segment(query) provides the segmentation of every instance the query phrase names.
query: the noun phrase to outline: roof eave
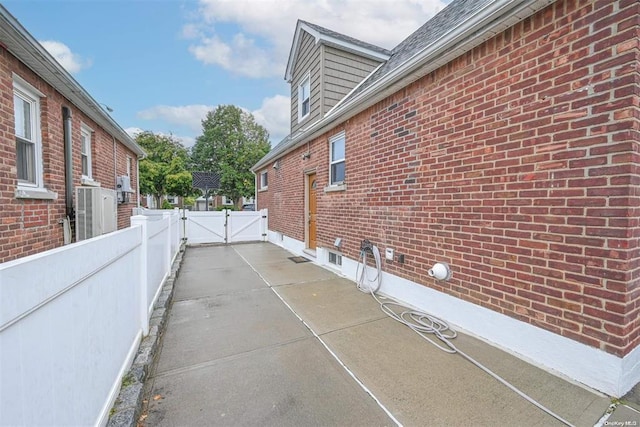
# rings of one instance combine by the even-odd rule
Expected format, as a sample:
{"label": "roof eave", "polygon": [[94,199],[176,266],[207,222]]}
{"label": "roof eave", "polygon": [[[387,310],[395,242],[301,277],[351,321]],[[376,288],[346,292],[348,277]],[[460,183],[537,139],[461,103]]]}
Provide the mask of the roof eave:
{"label": "roof eave", "polygon": [[326,132],[336,125],[349,119],[404,87],[436,69],[487,40],[500,32],[551,4],[556,0],[500,0],[481,10],[469,18],[464,24],[453,29],[435,42],[427,46],[394,70],[337,108],[333,109],[324,117],[298,136],[293,137],[291,142],[279,150],[270,152],[254,166],[252,170],[263,168],[267,163],[285,155]]}
{"label": "roof eave", "polygon": [[4,36],[0,41],[2,45],[41,78],[49,84],[84,113],[121,142],[138,156],[145,156],[145,152],[133,139],[133,138],[116,123],[91,96],[40,44],[4,7],[0,4],[0,35]]}

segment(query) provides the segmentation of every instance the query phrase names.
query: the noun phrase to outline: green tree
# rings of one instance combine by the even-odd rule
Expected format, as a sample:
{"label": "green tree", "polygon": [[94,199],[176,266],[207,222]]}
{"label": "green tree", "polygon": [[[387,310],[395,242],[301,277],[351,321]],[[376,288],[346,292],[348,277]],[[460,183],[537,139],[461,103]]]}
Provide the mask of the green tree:
{"label": "green tree", "polygon": [[147,152],[147,156],[139,162],[140,176],[140,189],[143,194],[152,194],[158,207],[162,206],[162,199],[163,195],[182,196],[187,196],[193,193],[191,172],[186,169],[189,158],[188,150],[172,136],[159,135],[148,131],[136,135],[136,142]]}
{"label": "green tree", "polygon": [[211,172],[217,172],[220,176],[220,189],[218,193],[233,199],[238,207],[241,202],[241,197],[254,197],[254,175],[249,169],[270,150],[269,135],[266,129],[257,123],[253,115],[235,106],[229,105],[222,105],[207,113],[206,117],[202,122],[202,135],[198,137],[192,151],[192,170]]}

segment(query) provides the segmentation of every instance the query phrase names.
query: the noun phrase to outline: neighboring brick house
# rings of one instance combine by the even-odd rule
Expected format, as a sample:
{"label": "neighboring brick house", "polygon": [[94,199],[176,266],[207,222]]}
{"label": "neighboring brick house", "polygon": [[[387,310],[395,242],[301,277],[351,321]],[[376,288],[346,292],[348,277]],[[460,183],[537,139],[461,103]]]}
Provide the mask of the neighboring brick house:
{"label": "neighboring brick house", "polygon": [[79,185],[115,189],[117,176],[128,176],[133,191],[125,197],[129,200],[117,204],[117,225],[115,216],[109,219],[115,228],[128,227],[131,208],[137,205],[137,159],[145,153],[103,109],[51,56],[4,7],[0,6],[0,86],[3,90],[0,105],[0,241],[0,263],[61,246],[66,241],[74,241],[75,190]]}
{"label": "neighboring brick house", "polygon": [[[447,319],[459,327],[537,363],[612,395],[621,396],[640,380],[640,3],[636,0],[456,0],[392,50],[382,64],[356,82],[346,80],[344,95],[337,104],[329,95],[329,81],[336,84],[335,70],[323,65],[329,51],[342,50],[371,61],[361,50],[362,44],[299,21],[287,68],[292,94],[292,133],[255,165],[258,209],[269,209],[269,240],[294,251],[307,254],[353,278],[362,239],[395,251],[394,261],[383,261],[382,292]],[[454,274],[449,281],[435,281],[427,273],[435,262],[448,262]],[[313,82],[307,97],[306,78]],[[340,248],[333,247],[337,238],[343,239]]]}

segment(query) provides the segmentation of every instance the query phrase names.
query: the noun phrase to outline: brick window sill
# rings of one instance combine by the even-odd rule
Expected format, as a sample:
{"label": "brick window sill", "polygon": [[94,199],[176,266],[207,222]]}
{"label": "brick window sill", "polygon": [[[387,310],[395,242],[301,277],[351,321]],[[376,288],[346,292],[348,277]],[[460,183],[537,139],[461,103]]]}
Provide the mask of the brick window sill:
{"label": "brick window sill", "polygon": [[335,192],[346,191],[347,187],[346,184],[341,184],[339,185],[331,185],[324,188],[324,192],[327,193]]}
{"label": "brick window sill", "polygon": [[18,187],[15,192],[15,197],[18,199],[28,199],[51,200],[55,200],[58,198],[58,194],[54,192],[48,190],[44,188],[26,187]]}
{"label": "brick window sill", "polygon": [[268,187],[263,187],[259,189],[258,190],[259,193],[264,192],[266,192],[268,189]]}

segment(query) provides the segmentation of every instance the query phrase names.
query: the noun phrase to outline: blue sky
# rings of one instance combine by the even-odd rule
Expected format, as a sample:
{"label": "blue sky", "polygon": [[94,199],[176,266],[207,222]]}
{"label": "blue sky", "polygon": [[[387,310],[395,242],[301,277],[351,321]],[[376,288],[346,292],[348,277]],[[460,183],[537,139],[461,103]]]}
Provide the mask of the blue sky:
{"label": "blue sky", "polygon": [[448,3],[440,0],[93,0],[4,0],[3,4],[22,24],[74,77],[97,101],[113,109],[112,116],[127,131],[145,130],[174,135],[189,147],[201,132],[200,121],[207,112],[222,104],[233,104],[250,111],[270,133],[272,142],[276,143],[288,133],[290,88],[283,78],[297,18],[303,19],[367,42],[391,49]]}

